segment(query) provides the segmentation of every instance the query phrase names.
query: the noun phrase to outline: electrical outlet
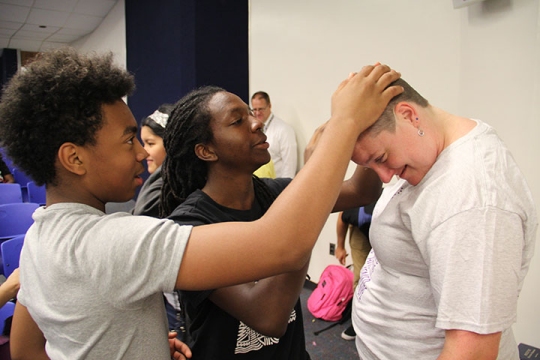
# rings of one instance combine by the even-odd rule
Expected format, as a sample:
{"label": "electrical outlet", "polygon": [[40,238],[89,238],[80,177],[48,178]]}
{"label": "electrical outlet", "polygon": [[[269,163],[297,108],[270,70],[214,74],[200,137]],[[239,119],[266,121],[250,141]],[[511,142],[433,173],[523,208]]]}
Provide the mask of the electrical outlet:
{"label": "electrical outlet", "polygon": [[329,252],[330,255],[335,255],[335,250],[336,244],[332,243],[330,243]]}

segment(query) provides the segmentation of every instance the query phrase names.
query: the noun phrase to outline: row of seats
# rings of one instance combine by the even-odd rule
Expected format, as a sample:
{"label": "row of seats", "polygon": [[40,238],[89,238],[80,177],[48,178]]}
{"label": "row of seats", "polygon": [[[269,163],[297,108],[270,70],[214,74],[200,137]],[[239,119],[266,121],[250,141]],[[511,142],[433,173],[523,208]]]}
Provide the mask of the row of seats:
{"label": "row of seats", "polygon": [[[33,202],[45,205],[45,186],[38,186],[34,183],[32,179],[16,166],[7,155],[4,149],[0,147],[0,155],[2,159],[6,165],[9,169],[14,178],[16,183],[20,185],[20,187],[22,198],[22,202]],[[7,203],[4,201],[2,201],[2,194],[0,194],[0,204]]]}
{"label": "row of seats", "polygon": [[0,205],[3,204],[18,203],[27,202],[36,203],[41,205],[45,205],[46,194],[45,190],[45,186],[37,186],[33,181],[29,181],[24,188],[18,183],[11,183],[1,184],[0,189]]}
{"label": "row of seats", "polygon": [[[6,278],[10,276],[15,269],[19,267],[19,262],[20,254],[24,241],[25,234],[27,230],[33,222],[32,215],[35,210],[41,205],[45,205],[45,187],[39,187],[21,171],[15,168],[11,162],[5,155],[4,151],[0,147],[0,152],[3,158],[15,179],[16,184],[0,184],[0,260],[2,263],[0,266],[0,271]],[[3,334],[6,319],[13,315],[15,304],[13,300],[8,302],[0,308],[0,334]],[[2,353],[1,358],[6,354]]]}

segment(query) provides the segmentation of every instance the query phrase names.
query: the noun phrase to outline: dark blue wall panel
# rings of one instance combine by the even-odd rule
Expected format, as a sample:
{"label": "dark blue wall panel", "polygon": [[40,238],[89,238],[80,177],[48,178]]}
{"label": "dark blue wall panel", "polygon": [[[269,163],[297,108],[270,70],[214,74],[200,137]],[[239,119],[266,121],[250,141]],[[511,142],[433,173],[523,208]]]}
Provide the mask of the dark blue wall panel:
{"label": "dark blue wall panel", "polygon": [[3,48],[5,49],[1,49],[2,53],[0,57],[0,95],[3,87],[11,78],[17,71],[18,68],[17,51],[16,49]]}
{"label": "dark blue wall panel", "polygon": [[162,103],[174,102],[191,90],[202,85],[218,85],[238,95],[247,102],[249,96],[248,43],[248,0],[174,0],[140,1],[126,0],[127,67],[129,71],[134,73],[137,86],[135,94],[129,98],[129,105],[138,121],[152,112]]}

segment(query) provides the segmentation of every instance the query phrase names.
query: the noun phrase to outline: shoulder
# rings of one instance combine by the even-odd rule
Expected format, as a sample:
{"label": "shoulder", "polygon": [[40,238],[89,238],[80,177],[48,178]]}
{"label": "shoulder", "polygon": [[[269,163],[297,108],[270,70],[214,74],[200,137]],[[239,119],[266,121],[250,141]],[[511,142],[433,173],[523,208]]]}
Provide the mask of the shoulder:
{"label": "shoulder", "polygon": [[261,181],[267,185],[270,189],[276,196],[280,194],[289,184],[292,180],[291,178],[278,178],[274,179],[270,178],[260,178]]}
{"label": "shoulder", "polygon": [[175,209],[168,218],[179,224],[190,225],[198,225],[216,223],[216,208],[213,201],[200,190],[196,190],[186,198],[186,200]]}

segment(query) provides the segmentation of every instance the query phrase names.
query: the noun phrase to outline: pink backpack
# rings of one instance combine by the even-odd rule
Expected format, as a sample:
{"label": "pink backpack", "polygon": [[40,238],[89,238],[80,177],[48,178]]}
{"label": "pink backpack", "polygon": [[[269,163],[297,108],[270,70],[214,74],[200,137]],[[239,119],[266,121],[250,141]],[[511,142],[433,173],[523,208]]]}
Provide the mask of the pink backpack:
{"label": "pink backpack", "polygon": [[341,319],[343,312],[352,298],[353,294],[353,284],[354,276],[351,270],[341,265],[328,265],[322,273],[318,284],[309,297],[307,301],[307,305],[308,309],[314,317],[329,321],[337,321]]}

